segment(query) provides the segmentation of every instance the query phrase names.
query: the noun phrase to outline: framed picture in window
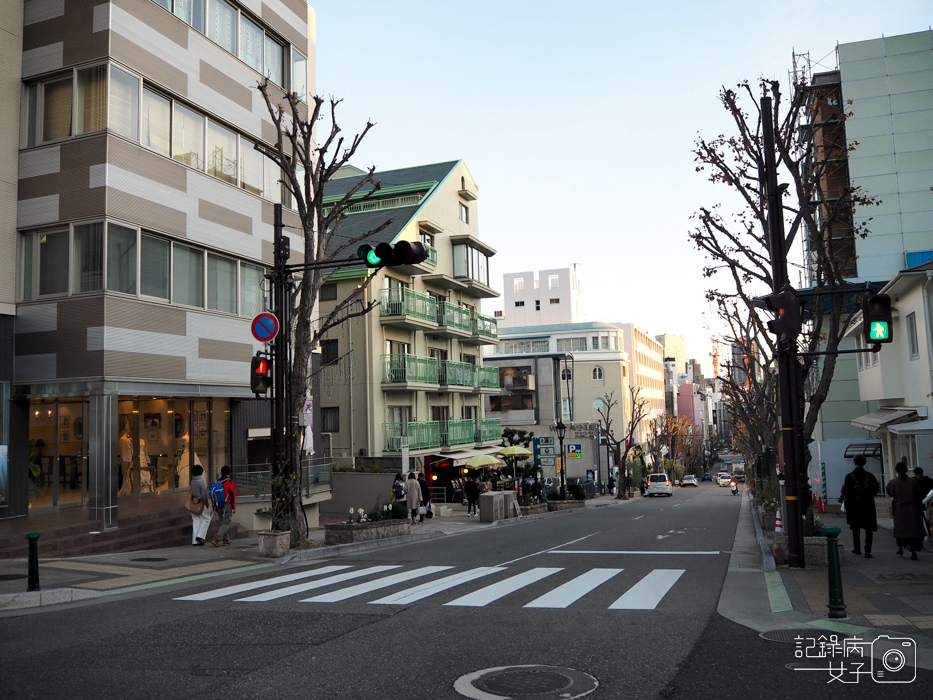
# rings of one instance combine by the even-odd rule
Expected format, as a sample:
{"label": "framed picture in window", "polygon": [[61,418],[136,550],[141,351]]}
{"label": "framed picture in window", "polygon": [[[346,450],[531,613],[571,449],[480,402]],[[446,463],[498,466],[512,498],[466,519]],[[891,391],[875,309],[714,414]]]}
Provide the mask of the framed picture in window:
{"label": "framed picture in window", "polygon": [[206,426],[202,426],[198,428],[198,438],[204,440],[208,439],[207,438],[207,428]]}
{"label": "framed picture in window", "polygon": [[144,413],[144,425],[147,429],[154,430],[161,430],[161,413]]}
{"label": "framed picture in window", "polygon": [[207,426],[207,411],[202,411],[197,413],[197,419],[198,425]]}

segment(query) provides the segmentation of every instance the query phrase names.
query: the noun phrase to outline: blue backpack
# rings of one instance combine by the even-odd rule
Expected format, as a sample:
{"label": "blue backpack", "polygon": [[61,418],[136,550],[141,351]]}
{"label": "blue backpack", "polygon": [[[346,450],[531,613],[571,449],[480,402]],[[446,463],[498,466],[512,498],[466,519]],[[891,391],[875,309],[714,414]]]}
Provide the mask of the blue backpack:
{"label": "blue backpack", "polygon": [[226,502],[226,496],[223,482],[217,482],[213,483],[210,487],[209,494],[211,501],[215,509],[221,509],[225,508]]}

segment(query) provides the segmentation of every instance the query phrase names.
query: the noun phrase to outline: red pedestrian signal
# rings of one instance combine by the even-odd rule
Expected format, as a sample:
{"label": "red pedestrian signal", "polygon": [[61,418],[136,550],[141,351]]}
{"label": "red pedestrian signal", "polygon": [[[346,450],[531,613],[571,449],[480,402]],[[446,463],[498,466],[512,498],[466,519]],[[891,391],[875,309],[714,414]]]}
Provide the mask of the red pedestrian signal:
{"label": "red pedestrian signal", "polygon": [[250,389],[255,395],[266,394],[273,383],[271,361],[257,354],[251,360],[250,383]]}

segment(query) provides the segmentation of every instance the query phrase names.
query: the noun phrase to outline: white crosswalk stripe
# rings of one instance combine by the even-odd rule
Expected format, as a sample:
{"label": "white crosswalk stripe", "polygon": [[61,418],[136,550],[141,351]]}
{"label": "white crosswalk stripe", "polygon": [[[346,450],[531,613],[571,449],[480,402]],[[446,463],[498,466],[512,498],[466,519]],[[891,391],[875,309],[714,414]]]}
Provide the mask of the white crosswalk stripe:
{"label": "white crosswalk stripe", "polygon": [[[509,570],[507,565],[480,567],[432,578],[455,567],[451,566],[427,566],[387,573],[401,569],[403,565],[376,565],[356,569],[351,565],[328,565],[279,576],[233,585],[176,598],[180,601],[207,601],[253,591],[261,592],[234,600],[239,603],[267,602],[331,586],[331,590],[299,601],[305,603],[334,603],[361,596],[420,578],[431,578],[427,581],[367,602],[376,605],[407,605]],[[625,571],[621,568],[592,568],[539,595],[529,602],[516,599],[516,604],[529,609],[567,609],[600,587],[608,584]],[[558,567],[538,567],[519,572],[488,584],[441,604],[456,607],[484,607],[566,570]],[[609,606],[609,610],[654,610],[685,573],[685,569],[653,569],[628,589]],[[342,584],[366,577],[372,578],[349,586]]]}

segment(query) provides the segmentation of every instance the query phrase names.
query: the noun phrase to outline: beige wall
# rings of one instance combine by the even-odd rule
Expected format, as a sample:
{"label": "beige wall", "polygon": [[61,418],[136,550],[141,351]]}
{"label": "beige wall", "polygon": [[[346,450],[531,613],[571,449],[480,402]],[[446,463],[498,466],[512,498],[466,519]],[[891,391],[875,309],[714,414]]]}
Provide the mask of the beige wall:
{"label": "beige wall", "polygon": [[0,170],[0,261],[0,314],[14,314],[16,275],[15,271],[16,243],[17,156],[19,145],[19,132],[18,127],[20,114],[23,14],[23,2],[19,0],[0,0],[0,123],[6,126],[0,130],[0,163],[5,164]]}

